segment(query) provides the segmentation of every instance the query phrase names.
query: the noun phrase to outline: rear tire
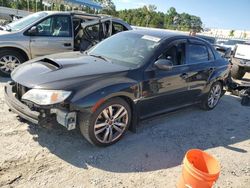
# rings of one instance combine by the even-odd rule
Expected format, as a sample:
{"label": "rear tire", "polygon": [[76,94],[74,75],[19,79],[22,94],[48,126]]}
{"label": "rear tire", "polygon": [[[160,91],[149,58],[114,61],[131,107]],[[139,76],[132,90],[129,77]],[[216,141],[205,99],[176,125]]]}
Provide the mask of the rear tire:
{"label": "rear tire", "polygon": [[15,67],[16,67],[26,61],[22,54],[13,50],[3,50],[1,51],[0,52],[0,76],[5,77],[10,77],[11,72],[13,71]]}
{"label": "rear tire", "polygon": [[242,79],[244,77],[245,73],[244,69],[241,67],[237,65],[233,64],[232,67],[231,72],[231,76],[236,79]]}
{"label": "rear tire", "polygon": [[222,90],[223,90],[222,86],[220,82],[217,82],[213,83],[209,91],[204,98],[201,103],[201,108],[204,110],[211,110],[215,108],[219,102],[220,99],[222,94]]}
{"label": "rear tire", "polygon": [[111,145],[119,141],[122,137],[128,128],[130,124],[131,120],[131,111],[130,107],[127,102],[120,98],[114,98],[109,100],[104,103],[88,118],[83,114],[79,114],[79,123],[80,131],[87,141],[94,145],[103,147]]}

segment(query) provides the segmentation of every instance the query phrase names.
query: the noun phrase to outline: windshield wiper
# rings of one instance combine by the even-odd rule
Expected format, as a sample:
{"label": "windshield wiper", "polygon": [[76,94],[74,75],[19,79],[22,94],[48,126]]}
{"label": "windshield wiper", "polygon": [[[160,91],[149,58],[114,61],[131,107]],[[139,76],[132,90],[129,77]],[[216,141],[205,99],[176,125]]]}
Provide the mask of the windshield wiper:
{"label": "windshield wiper", "polygon": [[0,26],[0,30],[8,31],[11,32],[11,28],[7,25],[2,25],[4,26]]}

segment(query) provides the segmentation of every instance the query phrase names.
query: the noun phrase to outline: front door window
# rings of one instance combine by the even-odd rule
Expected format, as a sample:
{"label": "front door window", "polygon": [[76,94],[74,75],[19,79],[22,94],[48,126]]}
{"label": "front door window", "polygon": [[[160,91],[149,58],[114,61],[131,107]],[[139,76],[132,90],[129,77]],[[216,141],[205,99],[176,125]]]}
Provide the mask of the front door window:
{"label": "front door window", "polygon": [[39,36],[56,37],[71,37],[72,35],[70,20],[70,17],[68,16],[54,16],[48,18],[36,25],[37,29],[37,34],[36,32],[35,36]]}

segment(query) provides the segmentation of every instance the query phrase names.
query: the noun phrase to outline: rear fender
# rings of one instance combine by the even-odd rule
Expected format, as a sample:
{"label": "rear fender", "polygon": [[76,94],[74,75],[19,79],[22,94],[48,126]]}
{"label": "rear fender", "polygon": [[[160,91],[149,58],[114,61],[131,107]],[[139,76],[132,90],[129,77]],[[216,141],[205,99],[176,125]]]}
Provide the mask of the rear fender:
{"label": "rear fender", "polygon": [[229,73],[229,71],[227,67],[225,70],[225,67],[220,67],[214,71],[212,75],[210,76],[206,86],[203,91],[203,94],[205,94],[209,92],[211,87],[215,82],[219,81],[222,85],[223,88],[226,84],[228,79]]}

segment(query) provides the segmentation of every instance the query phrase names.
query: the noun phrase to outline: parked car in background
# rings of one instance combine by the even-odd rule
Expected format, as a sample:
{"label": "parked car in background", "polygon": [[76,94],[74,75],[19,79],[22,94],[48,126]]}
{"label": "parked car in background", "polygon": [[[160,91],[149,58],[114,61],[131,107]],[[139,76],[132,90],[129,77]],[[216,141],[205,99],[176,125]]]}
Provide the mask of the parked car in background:
{"label": "parked car in background", "polygon": [[78,125],[82,134],[90,143],[100,146],[107,146],[115,143],[122,137],[128,128],[134,129],[138,121],[161,113],[168,112],[190,105],[199,103],[203,109],[208,110],[215,108],[223,94],[223,86],[227,79],[230,67],[228,61],[221,57],[209,43],[199,38],[161,31],[151,31],[136,30],[119,33],[101,42],[86,52],[74,52],[57,54],[32,60],[21,65],[12,72],[12,81],[5,86],[5,99],[11,110],[30,122],[37,124],[53,119],[69,130],[75,129]]}
{"label": "parked car in background", "polygon": [[202,38],[202,39],[207,41],[208,42],[213,45],[214,43],[215,45],[216,41],[215,37],[213,37],[202,35],[196,35],[197,37]]}
{"label": "parked car in background", "polygon": [[76,51],[80,50],[84,51],[104,39],[119,32],[129,30],[131,29],[130,25],[120,19],[102,15],[96,15],[77,12],[56,12],[53,11],[49,12],[38,12],[4,26],[2,26],[3,30],[0,30],[0,76],[9,76],[11,72],[15,67],[28,60],[37,57],[62,52]]}
{"label": "parked car in background", "polygon": [[218,38],[216,41],[216,44],[219,45],[220,45],[226,42],[227,41],[229,40],[225,39]]}
{"label": "parked car in background", "polygon": [[231,58],[232,65],[231,76],[236,79],[242,79],[244,76],[246,72],[250,72],[250,43],[246,43],[244,44],[240,44],[236,45],[234,52],[233,50],[232,59]]}
{"label": "parked car in background", "polygon": [[230,39],[226,41],[221,43],[220,45],[224,47],[231,48],[231,52],[232,51],[234,50],[236,45],[239,44],[243,44],[247,41],[245,40],[240,40],[234,39]]}

